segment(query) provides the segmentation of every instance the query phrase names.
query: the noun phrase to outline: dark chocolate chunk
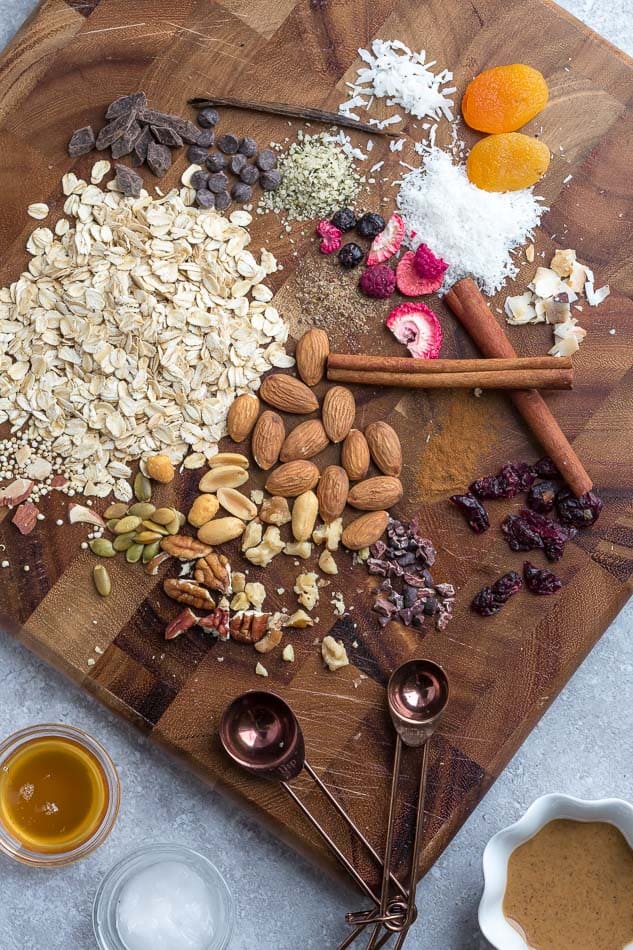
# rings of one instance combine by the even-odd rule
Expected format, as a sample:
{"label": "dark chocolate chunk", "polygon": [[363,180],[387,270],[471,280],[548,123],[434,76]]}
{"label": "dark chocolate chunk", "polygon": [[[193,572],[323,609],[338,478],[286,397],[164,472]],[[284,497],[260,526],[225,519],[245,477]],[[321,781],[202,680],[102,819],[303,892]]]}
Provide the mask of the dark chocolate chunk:
{"label": "dark chocolate chunk", "polygon": [[222,211],[227,209],[231,203],[231,198],[228,192],[224,191],[219,193],[215,197],[215,204],[216,210]]}
{"label": "dark chocolate chunk", "polygon": [[228,184],[227,176],[224,173],[220,172],[219,173],[209,174],[208,179],[207,188],[216,194],[226,191]]}
{"label": "dark chocolate chunk", "polygon": [[201,170],[195,172],[191,175],[190,184],[196,191],[202,189],[206,189],[209,175],[206,171]]}
{"label": "dark chocolate chunk", "polygon": [[196,202],[199,207],[206,209],[213,209],[216,205],[216,197],[212,192],[205,188],[201,188],[196,191]]}
{"label": "dark chocolate chunk", "polygon": [[183,140],[185,142],[189,144],[193,144],[197,143],[200,133],[200,129],[193,123],[189,120],[179,119],[179,124],[176,128],[176,130]]}
{"label": "dark chocolate chunk", "polygon": [[220,151],[225,154],[234,154],[238,152],[239,140],[235,135],[229,134],[222,134],[217,140],[217,146]]}
{"label": "dark chocolate chunk", "polygon": [[209,107],[199,110],[196,118],[199,126],[206,129],[214,127],[219,120],[219,114],[216,109]]}
{"label": "dark chocolate chunk", "polygon": [[227,164],[227,160],[224,155],[218,152],[211,152],[206,159],[206,166],[210,172],[218,172],[225,168]]}
{"label": "dark chocolate chunk", "polygon": [[175,131],[183,140],[189,144],[196,144],[199,134],[199,130],[193,123],[178,116],[173,115],[150,109],[144,109],[139,112],[137,117],[140,121],[155,127],[169,128]]}
{"label": "dark chocolate chunk", "polygon": [[198,137],[196,143],[198,146],[205,147],[210,147],[214,144],[215,138],[215,132],[211,129],[204,129],[199,131]]}
{"label": "dark chocolate chunk", "polygon": [[238,153],[231,158],[230,165],[230,169],[233,174],[238,175],[247,163],[247,158],[243,155]]}
{"label": "dark chocolate chunk", "polygon": [[115,164],[116,175],[115,179],[117,186],[123,195],[130,197],[139,197],[141,189],[143,186],[143,180],[141,176],[126,165]]}
{"label": "dark chocolate chunk", "polygon": [[172,162],[171,153],[168,147],[151,141],[148,146],[147,157],[147,165],[156,177],[162,178],[171,166]]}
{"label": "dark chocolate chunk", "polygon": [[259,179],[259,171],[256,166],[248,164],[243,167],[239,174],[240,179],[248,185],[254,185]]}
{"label": "dark chocolate chunk", "polygon": [[171,148],[179,148],[183,146],[183,141],[180,135],[174,129],[167,127],[153,126],[151,129],[153,135],[157,142]]}
{"label": "dark chocolate chunk", "polygon": [[76,157],[89,153],[95,146],[95,136],[91,125],[75,130],[68,144],[68,153],[70,157]]}
{"label": "dark chocolate chunk", "polygon": [[245,137],[240,140],[238,148],[238,152],[249,158],[254,157],[257,153],[257,143],[255,139],[251,137]]}
{"label": "dark chocolate chunk", "polygon": [[282,175],[278,170],[275,169],[262,172],[259,179],[261,187],[265,191],[274,191],[280,186]]}
{"label": "dark chocolate chunk", "polygon": [[134,145],[132,156],[132,161],[135,166],[139,166],[145,163],[147,156],[148,145],[152,139],[150,128],[149,126],[145,126],[136,141]]}
{"label": "dark chocolate chunk", "polygon": [[105,114],[106,120],[110,120],[127,113],[131,111],[138,111],[147,108],[147,98],[145,92],[137,92],[129,95],[122,96],[116,99],[109,105]]}
{"label": "dark chocolate chunk", "polygon": [[136,120],[136,113],[132,111],[119,116],[110,122],[101,129],[96,140],[96,149],[101,150],[106,149],[125,134]]}
{"label": "dark chocolate chunk", "polygon": [[141,126],[138,122],[134,121],[126,133],[114,142],[111,147],[111,154],[113,159],[117,159],[132,152],[137,141],[143,131]]}
{"label": "dark chocolate chunk", "polygon": [[235,184],[231,190],[231,197],[238,203],[244,204],[252,198],[252,188],[247,184],[240,182]]}
{"label": "dark chocolate chunk", "polygon": [[197,164],[204,165],[207,157],[207,150],[197,145],[190,145],[187,151],[187,157],[190,162]]}
{"label": "dark chocolate chunk", "polygon": [[263,149],[258,154],[256,158],[256,165],[263,171],[270,171],[277,168],[277,155],[270,149]]}

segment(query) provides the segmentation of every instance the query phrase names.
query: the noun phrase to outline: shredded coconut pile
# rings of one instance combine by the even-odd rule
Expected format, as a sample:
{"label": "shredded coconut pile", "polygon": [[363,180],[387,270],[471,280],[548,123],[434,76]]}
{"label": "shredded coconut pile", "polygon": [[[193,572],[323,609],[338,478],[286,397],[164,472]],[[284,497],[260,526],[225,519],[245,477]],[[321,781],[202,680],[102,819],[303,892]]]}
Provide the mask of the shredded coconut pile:
{"label": "shredded coconut pile", "polygon": [[[375,39],[370,50],[358,49],[359,56],[367,65],[359,69],[356,80],[347,84],[351,92],[350,98],[339,106],[339,113],[360,120],[360,116],[352,110],[359,108],[370,109],[374,98],[385,98],[388,106],[399,106],[420,120],[425,117],[437,120],[443,118],[453,121],[453,101],[449,96],[456,91],[456,87],[443,88],[453,80],[453,73],[446,68],[435,75],[430,68],[436,65],[435,61],[426,62],[426,51],[412,52],[403,42]],[[401,120],[401,115],[393,115],[384,120],[370,119],[370,123],[382,129]]]}
{"label": "shredded coconut pile", "polygon": [[449,262],[443,286],[442,293],[464,276],[472,276],[485,294],[492,295],[519,271],[511,253],[530,239],[546,208],[531,189],[502,193],[486,192],[470,183],[464,165],[453,163],[450,153],[433,147],[423,158],[422,166],[406,175],[402,182],[397,202],[407,225],[407,243],[415,250],[421,242],[427,244],[436,255]]}

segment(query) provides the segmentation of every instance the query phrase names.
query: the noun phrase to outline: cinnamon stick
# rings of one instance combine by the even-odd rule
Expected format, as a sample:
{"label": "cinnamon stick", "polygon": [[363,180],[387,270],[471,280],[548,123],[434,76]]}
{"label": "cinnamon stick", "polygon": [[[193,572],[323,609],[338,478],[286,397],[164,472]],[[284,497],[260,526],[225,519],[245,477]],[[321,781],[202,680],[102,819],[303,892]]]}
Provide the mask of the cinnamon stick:
{"label": "cinnamon stick", "polygon": [[411,357],[353,354],[330,353],[327,360],[328,371],[337,370],[367,371],[385,373],[413,373],[417,374],[497,372],[524,370],[554,370],[572,369],[573,365],[570,357],[560,357],[540,356],[532,357],[457,359],[423,359]]}
{"label": "cinnamon stick", "polygon": [[[592,489],[592,481],[544,400],[534,388],[511,393],[513,403],[537,439],[554,462],[570,488],[577,497]],[[464,278],[456,283],[443,299],[483,353],[489,357],[512,359],[516,357],[515,351],[493,315],[475,282],[470,278]]]}
{"label": "cinnamon stick", "polygon": [[573,381],[573,369],[532,369],[506,370],[487,372],[450,372],[406,373],[365,370],[327,368],[327,378],[332,381],[379,386],[418,389],[474,388],[487,389],[571,389]]}

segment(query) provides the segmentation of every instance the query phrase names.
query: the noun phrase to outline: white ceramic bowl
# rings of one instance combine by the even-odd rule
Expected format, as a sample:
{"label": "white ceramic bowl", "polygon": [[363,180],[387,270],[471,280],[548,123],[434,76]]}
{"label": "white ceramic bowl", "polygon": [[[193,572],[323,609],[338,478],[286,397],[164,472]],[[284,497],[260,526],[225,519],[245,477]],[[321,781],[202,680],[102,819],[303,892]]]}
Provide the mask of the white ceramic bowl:
{"label": "white ceramic bowl", "polygon": [[[560,794],[550,794],[537,799],[519,821],[498,833],[488,842],[483,855],[484,891],[479,907],[479,925],[486,939],[498,950],[530,950],[528,945],[516,929],[510,925],[503,912],[503,901],[506,887],[508,862],[513,851],[535,835],[547,823],[556,819],[569,819],[581,821],[603,821],[616,826],[623,834],[629,844],[633,849],[633,805],[618,799],[587,801]],[[632,950],[632,944],[624,950]]]}

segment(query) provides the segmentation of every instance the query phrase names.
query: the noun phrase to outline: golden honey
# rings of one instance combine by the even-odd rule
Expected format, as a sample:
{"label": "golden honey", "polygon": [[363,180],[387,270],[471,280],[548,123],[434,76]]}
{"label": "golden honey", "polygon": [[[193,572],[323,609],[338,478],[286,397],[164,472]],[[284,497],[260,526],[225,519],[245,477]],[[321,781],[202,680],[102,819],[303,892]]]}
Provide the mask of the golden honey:
{"label": "golden honey", "polygon": [[72,739],[52,735],[33,738],[23,743],[6,758],[0,767],[0,821],[8,833],[28,850],[49,854],[64,854],[80,846],[93,836],[103,821],[109,802],[108,782],[102,766],[92,752]]}

